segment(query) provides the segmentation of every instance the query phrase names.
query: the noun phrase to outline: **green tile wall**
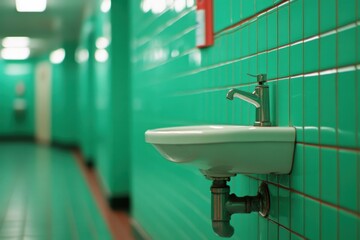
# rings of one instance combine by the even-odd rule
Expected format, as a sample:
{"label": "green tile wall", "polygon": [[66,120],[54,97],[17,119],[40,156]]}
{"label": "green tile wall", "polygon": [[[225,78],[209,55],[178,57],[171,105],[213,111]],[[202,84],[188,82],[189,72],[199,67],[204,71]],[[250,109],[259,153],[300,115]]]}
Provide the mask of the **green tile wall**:
{"label": "green tile wall", "polygon": [[62,144],[77,145],[79,141],[78,122],[79,107],[78,92],[78,75],[75,59],[75,54],[76,44],[70,42],[64,44],[63,48],[65,49],[66,55],[64,60],[61,64],[52,64],[52,87],[51,98],[52,102],[51,107],[51,136],[52,140]]}
{"label": "green tile wall", "polygon": [[[127,1],[122,2],[118,1],[112,3],[111,11],[104,13],[100,10],[100,5],[103,1],[98,0],[94,11],[83,24],[80,47],[89,51],[89,59],[80,64],[80,87],[79,91],[82,114],[81,115],[81,147],[83,154],[87,157],[89,162],[93,162],[104,190],[104,195],[109,199],[117,197],[127,197],[129,190],[129,163],[130,159],[129,152],[129,126],[130,116],[128,110],[130,108],[129,99],[129,36],[127,33],[129,27],[127,9]],[[109,54],[109,58],[103,62],[95,60],[96,46],[96,40],[101,37],[105,37],[110,40],[110,44],[105,49]]]}
{"label": "green tile wall", "polygon": [[[26,62],[18,61],[0,61],[0,86],[1,84],[0,93],[0,136],[33,136],[35,129],[34,104],[35,106],[34,91],[34,71],[35,61],[24,61]],[[24,114],[16,114],[13,108],[15,99],[21,99],[25,101],[27,108]],[[17,84],[23,83],[25,87],[25,95],[18,97],[16,94],[15,89]]]}
{"label": "green tile wall", "polygon": [[264,219],[255,214],[233,216],[232,222],[236,229],[234,239],[360,239],[360,177],[359,64],[359,1],[323,0],[264,1],[256,0],[214,1],[215,11],[215,43],[211,48],[199,49],[195,47],[196,7],[191,0],[181,8],[174,7],[181,1],[168,1],[161,14],[153,9],[144,8],[144,0],[131,1],[131,20],[132,118],[133,122],[131,140],[133,217],[153,239],[219,239],[212,233],[210,218],[210,181],[206,180],[197,169],[171,163],[162,158],[152,146],[144,142],[144,132],[148,129],[171,126],[205,124],[252,124],[254,120],[254,110],[252,106],[241,101],[228,102],[225,97],[228,88],[235,87],[249,91],[255,89],[255,79],[248,77],[247,73],[267,73],[269,78],[271,115],[273,125],[297,127],[297,138],[293,172],[289,175],[283,176],[265,175],[239,175],[231,180],[232,191],[239,195],[254,194],[259,184],[264,180],[269,183],[272,205],[269,219]]}
{"label": "green tile wall", "polygon": [[[94,164],[94,143],[96,142],[96,138],[94,136],[94,127],[95,121],[92,114],[94,113],[95,104],[94,95],[95,88],[94,85],[94,64],[95,60],[93,57],[89,57],[87,61],[79,61],[79,76],[78,84],[79,104],[80,111],[79,114],[79,122],[82,122],[79,126],[79,146],[85,159],[88,164]],[[81,40],[78,49],[83,51],[87,51],[89,56],[94,56],[95,52],[95,47],[93,43],[95,42],[94,23],[94,16],[89,16],[84,20],[82,30],[80,34],[80,38]]]}

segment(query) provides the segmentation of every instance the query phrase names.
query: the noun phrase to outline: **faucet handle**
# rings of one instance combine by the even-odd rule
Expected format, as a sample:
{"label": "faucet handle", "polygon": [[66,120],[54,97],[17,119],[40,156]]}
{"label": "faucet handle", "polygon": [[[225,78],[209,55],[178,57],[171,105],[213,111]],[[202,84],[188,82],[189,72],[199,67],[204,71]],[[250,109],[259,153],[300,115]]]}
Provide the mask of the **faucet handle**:
{"label": "faucet handle", "polygon": [[256,77],[257,78],[257,82],[261,85],[267,81],[267,74],[260,74],[256,75],[250,74],[248,72],[248,75],[252,77]]}

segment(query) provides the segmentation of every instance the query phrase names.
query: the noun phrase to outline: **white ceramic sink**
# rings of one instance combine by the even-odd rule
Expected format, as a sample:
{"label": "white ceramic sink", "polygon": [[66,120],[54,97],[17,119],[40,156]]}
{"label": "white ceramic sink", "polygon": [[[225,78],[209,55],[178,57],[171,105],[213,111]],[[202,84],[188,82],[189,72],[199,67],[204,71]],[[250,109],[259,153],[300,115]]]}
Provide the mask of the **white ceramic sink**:
{"label": "white ceramic sink", "polygon": [[227,177],[236,175],[237,173],[258,174],[266,174],[271,173],[282,174],[286,174],[290,172],[292,168],[295,137],[295,128],[291,127],[261,127],[229,125],[200,125],[193,126],[165,128],[150,130],[146,131],[145,136],[146,142],[153,144],[156,149],[167,159],[173,162],[184,164],[192,165],[198,168],[208,177]]}

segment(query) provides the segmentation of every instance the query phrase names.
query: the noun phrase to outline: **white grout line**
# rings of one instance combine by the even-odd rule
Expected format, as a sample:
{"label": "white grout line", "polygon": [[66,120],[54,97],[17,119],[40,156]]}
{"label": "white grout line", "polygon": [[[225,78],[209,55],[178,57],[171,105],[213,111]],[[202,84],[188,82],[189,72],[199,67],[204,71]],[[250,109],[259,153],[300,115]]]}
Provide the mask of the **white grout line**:
{"label": "white grout line", "polygon": [[346,66],[348,67],[344,67],[337,69],[337,72],[344,72],[355,71],[356,70],[356,66]]}
{"label": "white grout line", "polygon": [[356,23],[352,23],[348,25],[346,25],[337,29],[338,32],[347,31],[345,30],[351,29],[356,27],[358,25]]}
{"label": "white grout line", "polygon": [[314,73],[309,73],[302,75],[305,77],[306,77],[318,76],[320,74],[317,72],[312,72]]}
{"label": "white grout line", "polygon": [[322,71],[321,70],[320,75],[326,75],[335,74],[337,72],[336,69],[332,69],[328,70]]}

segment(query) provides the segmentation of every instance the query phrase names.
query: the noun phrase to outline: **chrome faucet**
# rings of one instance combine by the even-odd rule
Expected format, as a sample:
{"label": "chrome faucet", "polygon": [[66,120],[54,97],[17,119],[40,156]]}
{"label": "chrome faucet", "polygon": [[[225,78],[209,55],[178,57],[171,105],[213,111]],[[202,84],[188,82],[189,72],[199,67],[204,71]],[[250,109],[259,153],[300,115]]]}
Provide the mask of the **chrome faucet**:
{"label": "chrome faucet", "polygon": [[254,92],[252,93],[247,92],[233,88],[226,95],[227,99],[232,100],[236,97],[246,101],[247,102],[253,104],[256,108],[256,117],[255,121],[254,126],[271,126],[270,118],[269,97],[269,87],[265,83],[267,80],[267,74],[260,74],[258,75],[249,75],[256,77],[258,84],[255,88]]}

